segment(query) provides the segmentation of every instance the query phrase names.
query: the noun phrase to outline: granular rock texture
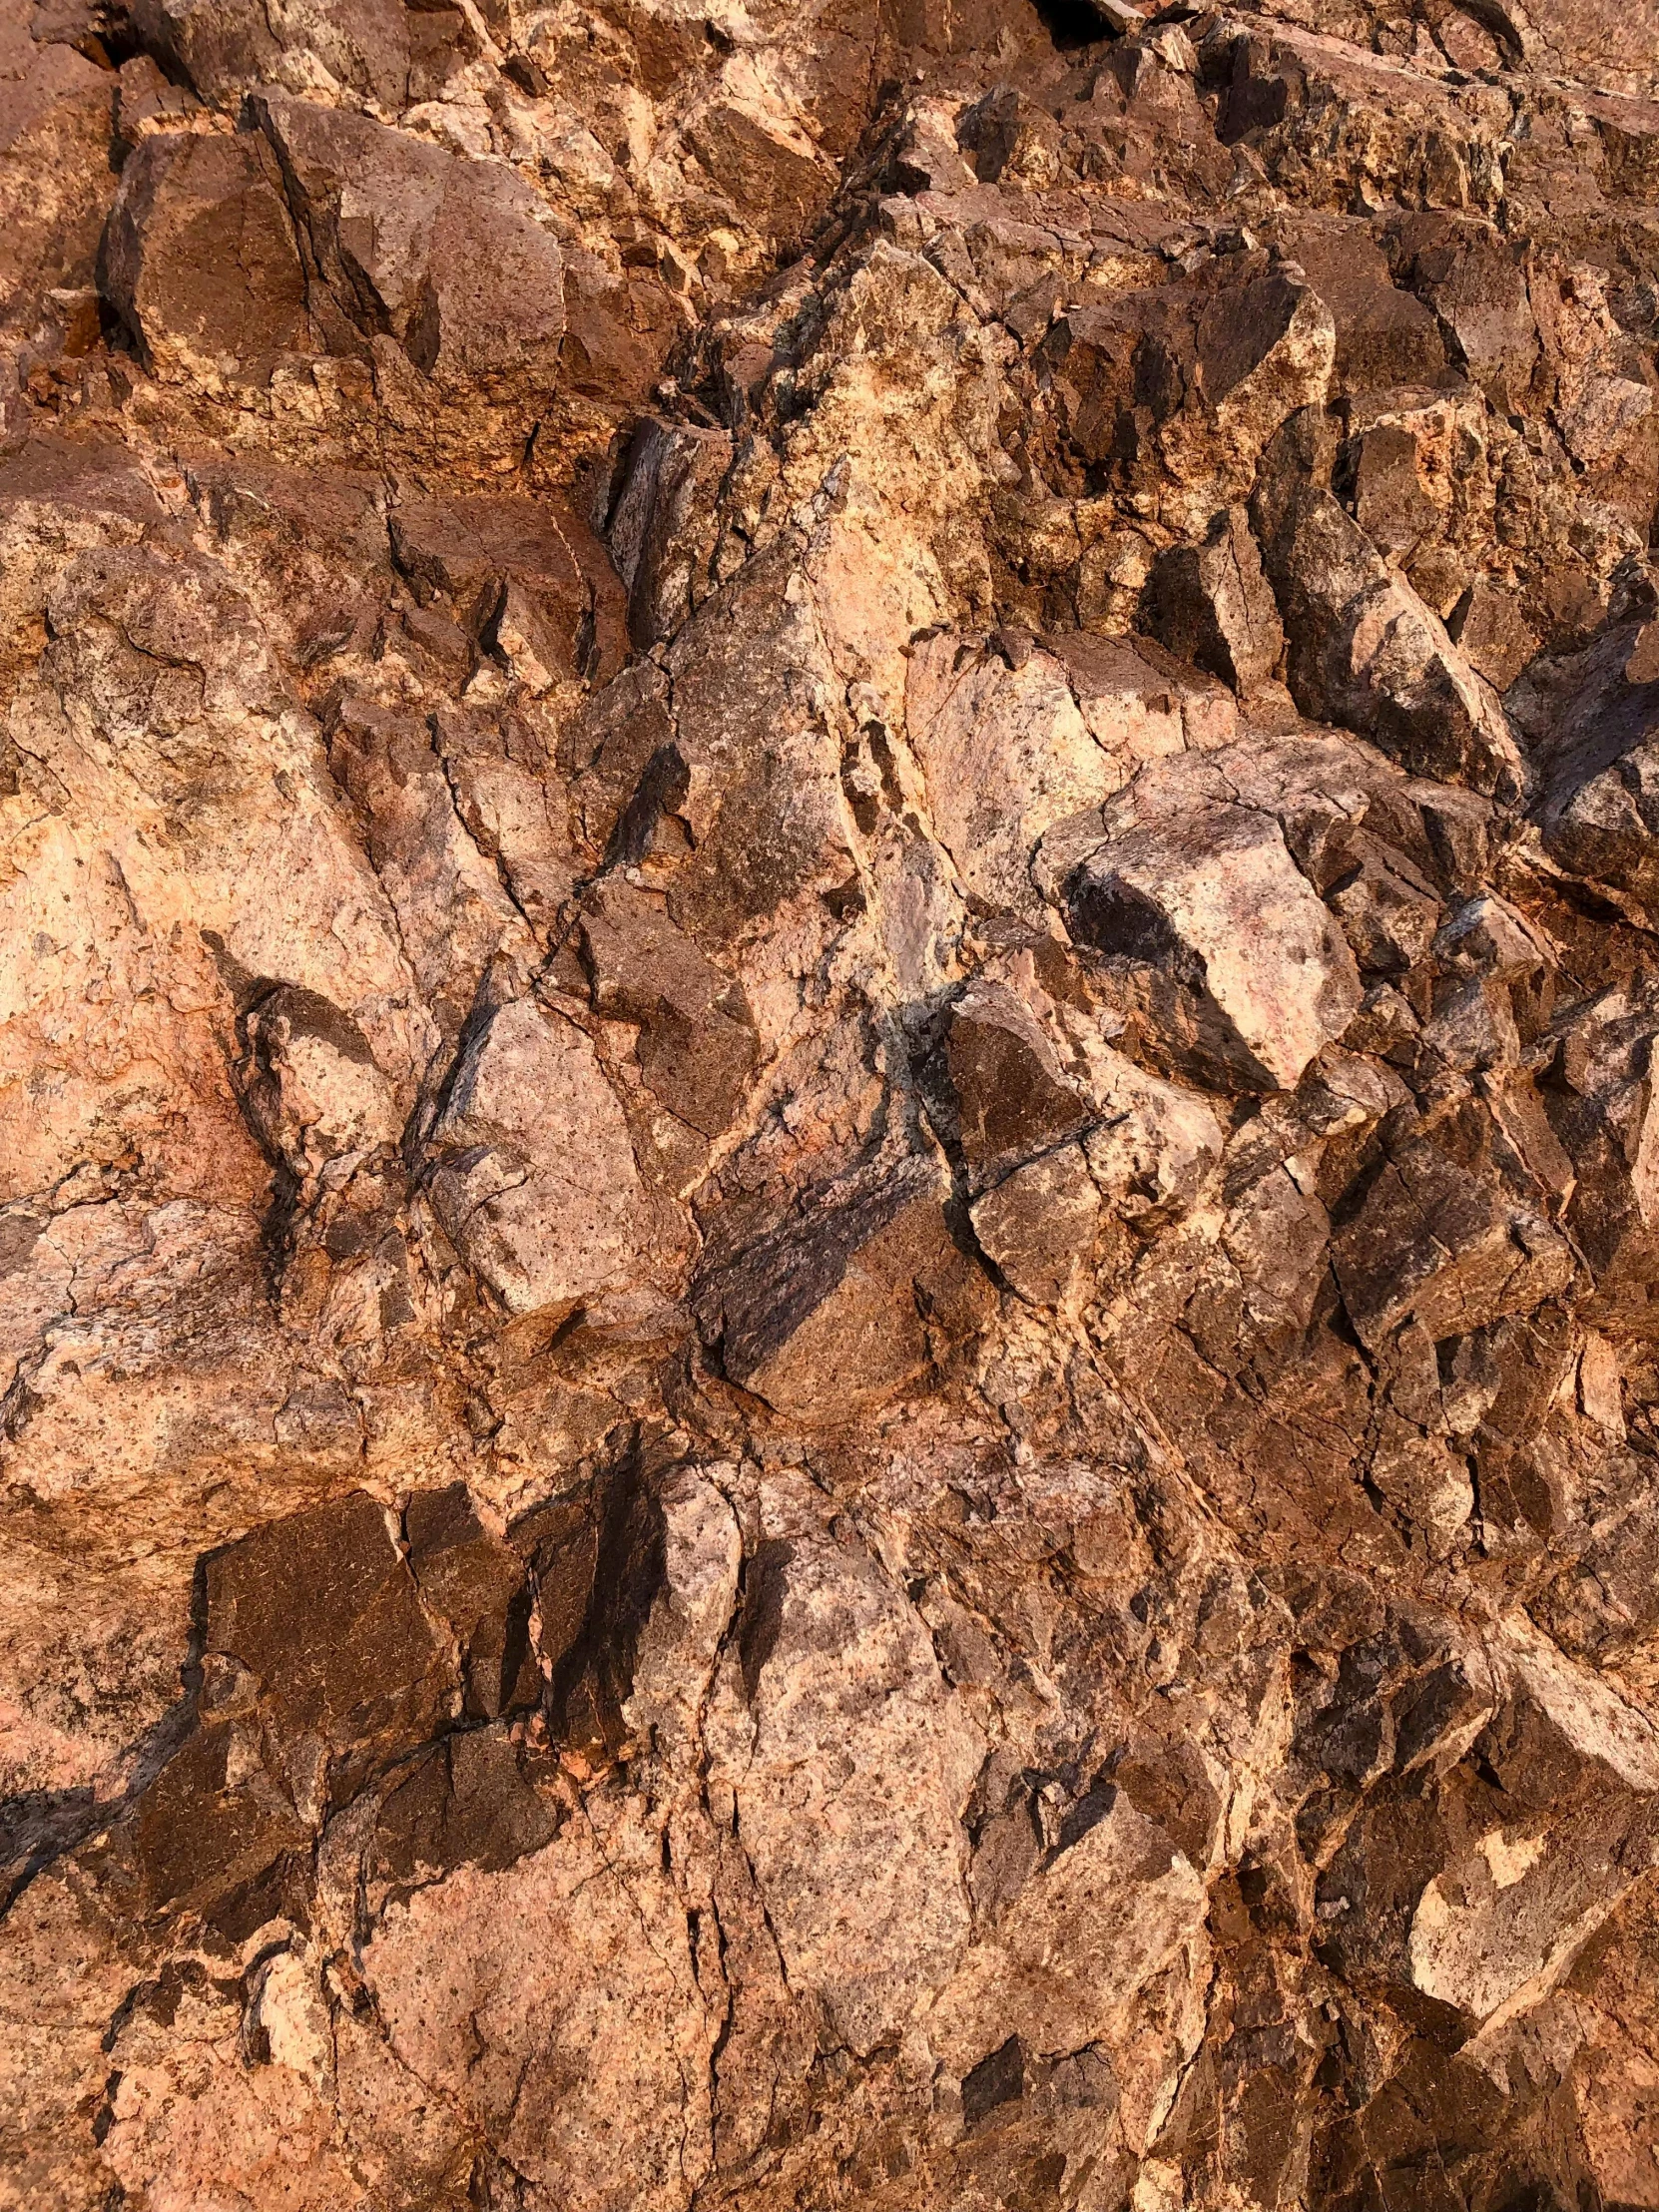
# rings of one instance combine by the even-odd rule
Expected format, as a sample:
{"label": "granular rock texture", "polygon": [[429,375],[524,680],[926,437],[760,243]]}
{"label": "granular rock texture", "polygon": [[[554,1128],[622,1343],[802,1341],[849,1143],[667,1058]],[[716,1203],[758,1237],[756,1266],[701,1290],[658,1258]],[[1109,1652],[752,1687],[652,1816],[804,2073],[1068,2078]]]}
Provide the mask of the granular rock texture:
{"label": "granular rock texture", "polygon": [[1149,12],[1117,0],[0,0],[0,2204],[10,2212],[1594,2212],[1659,2207],[1659,23],[1650,0],[1287,0]]}

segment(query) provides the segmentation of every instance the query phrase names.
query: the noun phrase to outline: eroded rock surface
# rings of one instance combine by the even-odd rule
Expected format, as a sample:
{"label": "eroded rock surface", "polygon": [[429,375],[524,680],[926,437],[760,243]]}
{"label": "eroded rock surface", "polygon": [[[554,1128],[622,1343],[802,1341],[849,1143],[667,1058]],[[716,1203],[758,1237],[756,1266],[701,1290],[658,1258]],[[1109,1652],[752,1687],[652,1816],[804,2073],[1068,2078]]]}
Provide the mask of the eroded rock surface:
{"label": "eroded rock surface", "polygon": [[690,12],[668,0],[0,0],[0,2205],[12,2212],[1659,2212],[1659,19],[1608,0],[1264,0],[1252,7],[871,0]]}

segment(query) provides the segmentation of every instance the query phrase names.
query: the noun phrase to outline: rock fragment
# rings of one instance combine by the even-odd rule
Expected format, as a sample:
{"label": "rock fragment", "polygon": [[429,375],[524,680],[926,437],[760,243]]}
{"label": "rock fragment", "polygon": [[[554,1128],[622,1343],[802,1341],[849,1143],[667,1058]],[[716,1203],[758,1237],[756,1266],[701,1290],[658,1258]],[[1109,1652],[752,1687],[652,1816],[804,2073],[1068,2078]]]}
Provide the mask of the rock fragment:
{"label": "rock fragment", "polygon": [[1285,644],[1279,617],[1245,510],[1235,509],[1217,518],[1202,546],[1176,548],[1161,558],[1148,585],[1148,626],[1161,641],[1185,659],[1221,678],[1241,694],[1252,693],[1276,674]]}
{"label": "rock fragment", "polygon": [[960,1333],[979,1302],[973,1264],[954,1245],[943,1210],[945,1184],[934,1163],[918,1159],[862,1179],[847,1191],[827,1196],[797,1229],[786,1230],[706,1275],[693,1298],[706,1337],[718,1347],[724,1374],[781,1410],[811,1424],[845,1420],[878,1404],[928,1370],[935,1341]]}
{"label": "rock fragment", "polygon": [[512,1313],[564,1312],[630,1287],[640,1279],[653,1224],[621,1109],[587,1037],[566,1016],[542,1010],[533,1000],[514,1000],[489,1016],[463,1046],[430,1138],[432,1202],[450,1237]]}
{"label": "rock fragment", "polygon": [[306,305],[304,272],[270,150],[256,137],[165,133],[146,139],[127,163],[104,247],[105,292],[134,331],[152,374],[216,388],[228,377],[268,378],[283,354],[304,349]]}
{"label": "rock fragment", "polygon": [[331,350],[371,351],[375,336],[389,333],[414,369],[452,395],[505,399],[552,380],[563,326],[563,263],[535,197],[509,168],[450,155],[441,148],[352,115],[274,93],[259,97],[257,118],[277,159],[305,250],[311,304]]}
{"label": "rock fragment", "polygon": [[1359,1008],[1361,993],[1352,953],[1333,919],[1294,862],[1277,822],[1245,809],[1202,804],[1183,811],[1166,829],[1130,825],[1096,848],[1071,881],[1069,900],[1081,940],[1108,957],[1144,963],[1190,994],[1196,1006],[1194,1045],[1251,1084],[1293,1088],[1315,1053],[1342,1032]]}

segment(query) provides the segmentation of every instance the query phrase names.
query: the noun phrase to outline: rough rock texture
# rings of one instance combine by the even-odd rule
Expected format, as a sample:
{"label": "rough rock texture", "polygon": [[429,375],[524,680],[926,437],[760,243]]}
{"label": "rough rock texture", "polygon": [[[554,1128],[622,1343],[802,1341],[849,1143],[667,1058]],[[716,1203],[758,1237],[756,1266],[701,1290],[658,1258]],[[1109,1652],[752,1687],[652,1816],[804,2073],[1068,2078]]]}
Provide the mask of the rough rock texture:
{"label": "rough rock texture", "polygon": [[1147,13],[1128,0],[0,0],[0,2205],[7,2212],[1659,2212],[1659,18],[1646,0],[1286,0]]}

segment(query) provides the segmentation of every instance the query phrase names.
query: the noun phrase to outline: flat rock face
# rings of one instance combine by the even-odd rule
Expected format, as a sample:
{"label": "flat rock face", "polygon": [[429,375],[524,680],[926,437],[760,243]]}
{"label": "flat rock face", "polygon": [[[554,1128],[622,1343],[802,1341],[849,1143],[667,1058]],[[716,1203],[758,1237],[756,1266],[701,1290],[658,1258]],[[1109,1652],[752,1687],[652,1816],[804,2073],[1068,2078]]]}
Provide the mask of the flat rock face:
{"label": "flat rock face", "polygon": [[1137,0],[526,5],[520,0],[0,0],[0,2212],[1659,2212],[1659,21],[1613,0],[1294,0],[1157,10]]}

